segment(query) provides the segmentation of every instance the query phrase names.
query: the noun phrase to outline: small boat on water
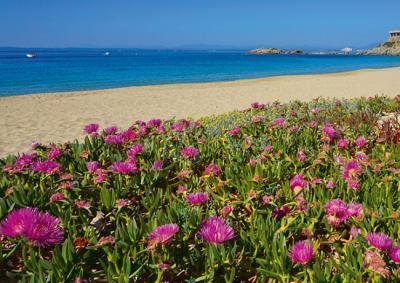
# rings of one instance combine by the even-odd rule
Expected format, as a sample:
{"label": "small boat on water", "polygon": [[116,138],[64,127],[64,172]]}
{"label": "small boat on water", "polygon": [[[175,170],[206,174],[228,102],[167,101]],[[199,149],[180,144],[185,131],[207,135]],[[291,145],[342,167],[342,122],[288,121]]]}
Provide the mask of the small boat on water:
{"label": "small boat on water", "polygon": [[105,56],[109,56],[110,54],[110,52],[105,52],[104,54]]}
{"label": "small boat on water", "polygon": [[31,54],[30,53],[26,54],[26,57],[29,58],[34,58],[37,56],[35,54]]}

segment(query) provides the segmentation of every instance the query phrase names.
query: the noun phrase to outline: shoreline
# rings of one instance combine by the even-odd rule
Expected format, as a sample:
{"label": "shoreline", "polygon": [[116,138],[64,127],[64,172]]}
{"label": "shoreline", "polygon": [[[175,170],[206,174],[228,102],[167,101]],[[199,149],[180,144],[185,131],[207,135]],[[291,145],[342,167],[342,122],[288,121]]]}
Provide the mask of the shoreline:
{"label": "shoreline", "polygon": [[[91,94],[93,92],[112,92],[120,90],[131,90],[135,89],[140,90],[145,88],[147,89],[165,87],[185,87],[183,86],[191,87],[199,85],[220,84],[236,83],[237,82],[242,83],[249,82],[264,81],[270,79],[275,79],[293,77],[316,76],[321,76],[350,75],[361,72],[371,72],[379,70],[383,70],[400,69],[400,65],[395,67],[379,68],[369,68],[347,71],[320,73],[293,74],[283,75],[275,75],[263,77],[244,79],[224,80],[220,81],[198,82],[171,83],[130,86],[116,87],[104,88],[85,90],[61,91],[53,92],[31,93],[27,93],[5,96],[0,96],[0,103],[2,99],[8,99],[14,97],[38,96],[51,95],[68,95],[66,96]],[[280,56],[279,54],[274,56]]]}
{"label": "shoreline", "polygon": [[46,143],[50,142],[60,143],[84,137],[82,129],[87,123],[99,123],[102,128],[113,125],[126,128],[137,120],[148,120],[152,118],[166,119],[175,117],[179,118],[208,116],[246,108],[254,101],[264,102],[299,100],[308,101],[316,97],[337,98],[346,98],[365,97],[377,95],[384,95],[392,97],[400,94],[400,67],[378,69],[365,69],[347,72],[316,74],[290,75],[241,80],[200,83],[185,83],[141,86],[69,92],[33,94],[0,97],[0,112],[4,115],[0,121],[0,126],[3,130],[0,134],[0,157],[12,153],[28,151],[32,140],[36,140]]}

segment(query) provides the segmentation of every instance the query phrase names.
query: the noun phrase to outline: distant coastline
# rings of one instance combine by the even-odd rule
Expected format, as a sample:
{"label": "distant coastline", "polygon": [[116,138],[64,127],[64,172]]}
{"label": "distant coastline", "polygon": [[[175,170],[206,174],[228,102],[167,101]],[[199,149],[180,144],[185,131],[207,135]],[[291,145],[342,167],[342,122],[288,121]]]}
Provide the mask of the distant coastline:
{"label": "distant coastline", "polygon": [[0,56],[0,74],[2,78],[0,82],[0,97],[37,93],[47,93],[109,89],[134,86],[159,85],[183,83],[201,83],[250,79],[290,75],[335,73],[365,69],[373,69],[395,67],[400,67],[400,57],[342,56],[324,55],[264,56],[257,57],[248,55],[243,51],[165,51],[129,49],[119,50],[96,49],[72,50],[45,49],[33,53],[35,58],[26,58],[27,50],[19,50],[1,51]]}

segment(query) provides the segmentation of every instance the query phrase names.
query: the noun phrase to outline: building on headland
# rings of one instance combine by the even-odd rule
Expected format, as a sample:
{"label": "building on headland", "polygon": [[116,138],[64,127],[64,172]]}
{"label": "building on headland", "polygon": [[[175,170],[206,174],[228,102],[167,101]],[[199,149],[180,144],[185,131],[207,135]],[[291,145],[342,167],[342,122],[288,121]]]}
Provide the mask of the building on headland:
{"label": "building on headland", "polygon": [[389,34],[390,35],[389,38],[389,42],[391,42],[400,41],[400,30],[392,30],[394,31],[390,31]]}
{"label": "building on headland", "polygon": [[346,55],[348,55],[352,53],[353,51],[353,49],[349,47],[347,47],[342,49],[341,48],[342,53]]}

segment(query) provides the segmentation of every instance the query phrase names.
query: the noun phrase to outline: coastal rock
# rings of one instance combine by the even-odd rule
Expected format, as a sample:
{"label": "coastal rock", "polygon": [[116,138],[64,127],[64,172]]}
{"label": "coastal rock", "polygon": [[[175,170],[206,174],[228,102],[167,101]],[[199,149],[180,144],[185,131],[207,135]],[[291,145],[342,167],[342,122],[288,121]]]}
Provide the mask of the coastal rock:
{"label": "coastal rock", "polygon": [[378,47],[367,50],[364,53],[364,55],[375,55],[394,56],[400,56],[400,39],[395,39],[397,40],[391,40],[380,44]]}
{"label": "coastal rock", "polygon": [[304,54],[304,51],[300,50],[284,50],[276,48],[259,48],[257,49],[256,49],[248,51],[248,54],[255,55],[297,55]]}
{"label": "coastal rock", "polygon": [[259,48],[257,49],[251,50],[247,53],[249,54],[254,55],[277,55],[284,54],[284,51],[280,49],[276,48]]}

